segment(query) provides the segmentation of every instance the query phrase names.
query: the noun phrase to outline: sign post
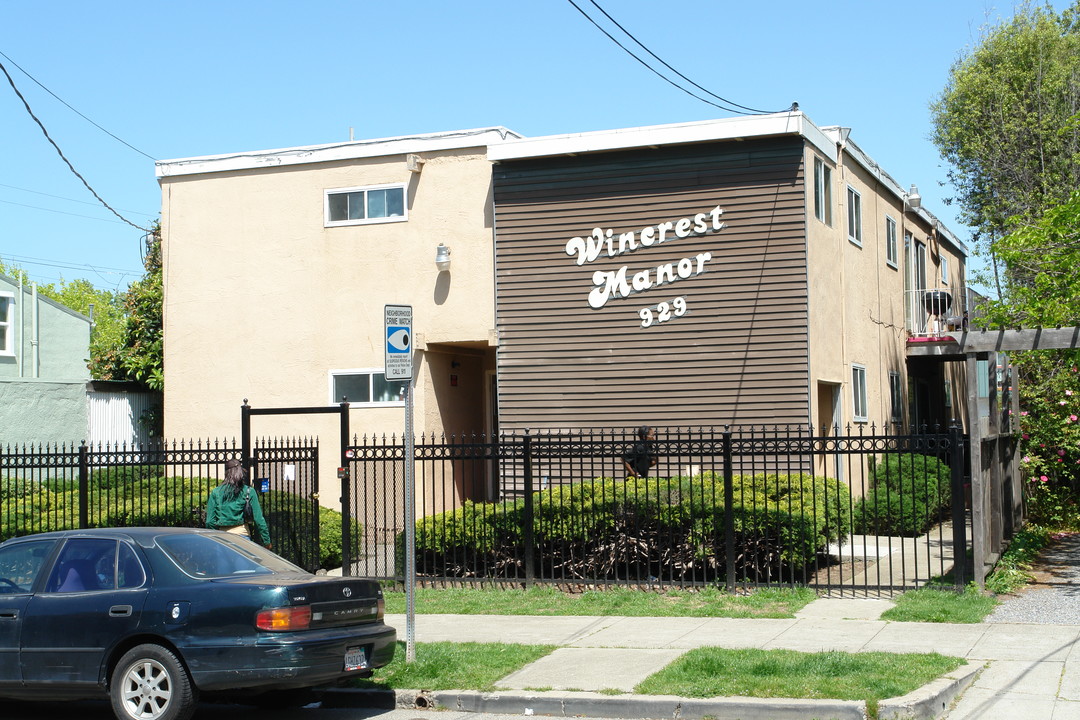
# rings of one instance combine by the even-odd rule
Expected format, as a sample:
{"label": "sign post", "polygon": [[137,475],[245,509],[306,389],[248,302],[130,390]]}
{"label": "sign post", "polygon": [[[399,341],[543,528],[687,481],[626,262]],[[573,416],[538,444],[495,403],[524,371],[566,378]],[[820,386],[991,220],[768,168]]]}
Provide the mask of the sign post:
{"label": "sign post", "polygon": [[405,457],[404,470],[405,492],[405,582],[406,604],[406,663],[415,662],[415,532],[413,407],[412,307],[403,305],[385,305],[384,310],[386,347],[384,368],[386,380],[406,380],[403,390],[405,403]]}

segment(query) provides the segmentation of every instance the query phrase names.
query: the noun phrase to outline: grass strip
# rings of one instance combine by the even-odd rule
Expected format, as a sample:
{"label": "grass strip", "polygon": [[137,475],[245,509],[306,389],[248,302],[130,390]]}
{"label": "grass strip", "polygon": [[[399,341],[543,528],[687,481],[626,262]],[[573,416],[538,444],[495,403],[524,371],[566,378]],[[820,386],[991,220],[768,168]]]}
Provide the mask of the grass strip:
{"label": "grass strip", "polygon": [[735,696],[769,698],[841,699],[873,702],[906,694],[961,666],[963,659],[935,654],[850,653],[838,652],[807,653],[785,650],[724,649],[711,647],[691,650],[670,665],[646,679],[635,688],[636,693],[672,695],[695,698]]}
{"label": "grass strip", "polygon": [[[471,588],[418,588],[414,600],[415,612],[419,614],[467,614],[567,616],[687,617],[760,618],[791,618],[799,610],[816,598],[814,591],[807,588],[763,588],[748,594],[733,595],[719,589],[648,591],[624,588],[599,589],[570,593],[548,586],[536,586],[527,589]],[[404,592],[386,591],[386,613],[400,613],[406,612]]]}
{"label": "grass strip", "polygon": [[376,671],[375,677],[352,680],[351,687],[364,688],[445,690],[456,689],[483,691],[493,691],[498,680],[552,652],[557,646],[545,645],[529,645],[502,643],[449,642],[417,643],[415,647],[416,662],[406,663],[406,643],[399,640],[392,663]]}
{"label": "grass strip", "polygon": [[972,583],[961,594],[954,590],[930,586],[907,592],[896,598],[894,607],[882,613],[881,619],[893,621],[970,624],[982,622],[994,609],[1000,603],[996,598],[983,594]]}

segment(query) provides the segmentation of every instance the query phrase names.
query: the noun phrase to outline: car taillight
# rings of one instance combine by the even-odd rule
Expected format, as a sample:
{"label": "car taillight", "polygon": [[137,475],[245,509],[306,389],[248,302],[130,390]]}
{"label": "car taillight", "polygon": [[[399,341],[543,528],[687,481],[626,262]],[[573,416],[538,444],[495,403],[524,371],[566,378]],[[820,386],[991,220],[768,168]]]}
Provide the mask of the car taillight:
{"label": "car taillight", "polygon": [[295,631],[309,629],[312,615],[310,606],[297,606],[295,607],[269,608],[258,612],[256,616],[256,627],[261,630],[274,631]]}
{"label": "car taillight", "polygon": [[384,620],[385,601],[382,595],[380,594],[377,600],[377,620]]}

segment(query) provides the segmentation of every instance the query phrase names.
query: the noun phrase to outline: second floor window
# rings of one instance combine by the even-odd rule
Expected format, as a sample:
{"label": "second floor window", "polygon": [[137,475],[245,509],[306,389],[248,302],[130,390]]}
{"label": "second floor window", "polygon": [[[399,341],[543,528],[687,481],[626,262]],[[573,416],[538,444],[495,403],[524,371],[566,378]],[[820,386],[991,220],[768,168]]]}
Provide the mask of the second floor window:
{"label": "second floor window", "polygon": [[814,205],[815,217],[827,225],[831,225],[832,221],[831,208],[832,199],[831,194],[831,170],[822,159],[815,157],[814,162]]}
{"label": "second floor window", "polygon": [[403,221],[407,220],[404,184],[366,187],[333,189],[325,191],[325,227]]}
{"label": "second floor window", "polygon": [[886,252],[886,262],[894,268],[898,267],[897,227],[896,221],[892,218],[887,216],[885,230]]}
{"label": "second floor window", "polygon": [[0,355],[14,355],[14,350],[13,323],[14,293],[0,292]]}
{"label": "second floor window", "polygon": [[855,244],[861,246],[862,242],[861,217],[861,195],[853,188],[848,185],[847,192],[847,208],[848,230],[848,239]]}

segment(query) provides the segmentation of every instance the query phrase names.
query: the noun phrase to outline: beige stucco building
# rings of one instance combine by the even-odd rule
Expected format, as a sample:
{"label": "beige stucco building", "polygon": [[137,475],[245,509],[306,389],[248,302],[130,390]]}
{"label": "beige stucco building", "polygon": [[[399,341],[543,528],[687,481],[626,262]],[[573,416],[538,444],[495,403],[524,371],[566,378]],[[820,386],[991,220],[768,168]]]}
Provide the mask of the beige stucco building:
{"label": "beige stucco building", "polygon": [[[384,304],[412,305],[417,434],[491,433],[500,429],[765,424],[875,427],[963,419],[949,401],[959,379],[944,365],[908,361],[908,344],[962,321],[966,249],[956,237],[853,142],[846,127],[818,127],[798,111],[772,115],[529,139],[498,128],[164,161],[156,166],[161,187],[165,302],[165,434],[172,439],[235,436],[244,398],[255,408],[327,406],[349,397],[351,426],[360,434],[400,434],[405,426],[398,385],[384,381]],[[255,434],[336,437],[337,421],[331,416],[258,417]],[[949,292],[951,307],[930,316],[924,298],[935,290]],[[439,244],[450,250],[448,271],[435,264]]]}

